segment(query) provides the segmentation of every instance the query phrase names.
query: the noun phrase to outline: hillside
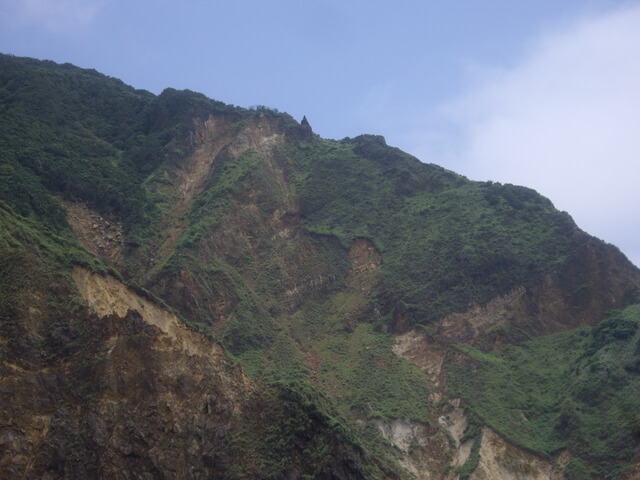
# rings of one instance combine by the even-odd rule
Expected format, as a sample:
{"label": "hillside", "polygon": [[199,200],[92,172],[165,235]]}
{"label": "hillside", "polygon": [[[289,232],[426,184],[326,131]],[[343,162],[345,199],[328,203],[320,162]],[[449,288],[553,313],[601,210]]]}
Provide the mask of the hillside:
{"label": "hillside", "polygon": [[631,478],[640,471],[638,398],[640,272],[616,249],[580,231],[568,216],[530,188],[473,181],[440,167],[423,163],[372,135],[328,141],[314,134],[309,123],[265,107],[246,109],[223,104],[194,92],[169,89],[156,96],[90,70],[0,54],[0,399],[0,476],[8,478],[144,478],[486,478]]}

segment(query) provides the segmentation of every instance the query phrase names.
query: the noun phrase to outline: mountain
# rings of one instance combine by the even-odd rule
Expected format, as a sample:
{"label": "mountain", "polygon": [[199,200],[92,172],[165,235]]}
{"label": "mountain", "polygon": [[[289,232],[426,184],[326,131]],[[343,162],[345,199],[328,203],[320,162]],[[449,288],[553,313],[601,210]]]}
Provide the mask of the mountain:
{"label": "mountain", "polygon": [[265,107],[245,109],[215,101],[195,92],[167,89],[157,96],[91,70],[0,54],[0,473],[3,478],[549,478],[635,478],[640,472],[640,272],[619,250],[579,230],[570,217],[530,188],[473,181],[440,167],[423,163],[371,134],[331,141],[314,134],[310,123]]}

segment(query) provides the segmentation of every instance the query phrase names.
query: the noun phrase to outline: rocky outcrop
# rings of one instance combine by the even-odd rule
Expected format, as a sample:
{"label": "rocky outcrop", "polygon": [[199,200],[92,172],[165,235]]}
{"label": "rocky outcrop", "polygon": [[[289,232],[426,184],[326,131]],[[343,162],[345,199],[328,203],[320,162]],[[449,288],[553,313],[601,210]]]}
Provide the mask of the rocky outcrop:
{"label": "rocky outcrop", "polygon": [[117,218],[108,218],[84,203],[60,200],[67,212],[67,221],[76,234],[81,245],[88,250],[109,264],[116,266],[121,266],[125,247],[125,237],[122,224]]}
{"label": "rocky outcrop", "polygon": [[221,347],[207,339],[204,335],[189,328],[176,316],[147,298],[140,296],[113,277],[96,274],[80,267],[74,267],[73,275],[81,295],[93,311],[102,317],[110,315],[115,315],[122,318],[132,311],[140,315],[145,323],[157,327],[171,339],[172,343],[191,355],[204,356],[214,360],[223,356]]}
{"label": "rocky outcrop", "polygon": [[[435,351],[429,344],[445,344],[456,343],[474,344],[497,349],[505,338],[505,333],[490,335],[492,330],[499,327],[514,328],[523,338],[568,330],[583,324],[594,324],[600,321],[608,310],[628,306],[640,293],[640,272],[616,248],[593,241],[588,241],[556,270],[548,274],[537,284],[516,286],[508,293],[500,295],[483,305],[472,305],[467,311],[451,314],[430,325],[430,339],[418,332],[398,335],[398,354],[402,351],[401,345],[411,338],[422,337],[425,351]],[[419,352],[421,347],[413,347],[414,352]],[[511,338],[507,340],[516,342],[519,338]]]}
{"label": "rocky outcrop", "polygon": [[303,117],[299,125],[290,126],[287,131],[287,137],[292,140],[300,140],[307,141],[313,139],[313,132],[311,127],[305,115]]}
{"label": "rocky outcrop", "polygon": [[439,478],[443,478],[448,469],[449,461],[454,453],[452,446],[446,434],[438,427],[404,419],[397,419],[387,423],[380,420],[375,422],[382,435],[403,454],[402,465],[419,480],[427,480]]}
{"label": "rocky outcrop", "polygon": [[[614,247],[588,241],[557,270],[549,274],[538,284],[516,287],[506,294],[497,296],[485,305],[474,305],[465,312],[450,314],[427,328],[419,327],[396,335],[393,350],[395,354],[408,360],[428,375],[437,389],[432,395],[432,401],[437,404],[447,393],[447,380],[443,368],[453,344],[474,345],[484,349],[500,349],[504,343],[516,343],[534,336],[569,330],[581,324],[594,324],[600,321],[608,310],[623,307],[637,296],[640,283],[640,272]],[[554,480],[563,478],[557,459],[543,458],[509,443],[493,430],[485,427],[482,434],[478,466],[469,479],[537,479]],[[457,450],[451,458],[452,466],[462,466],[471,452],[471,440],[461,445],[459,441],[466,423],[463,410],[458,405],[440,418],[440,423],[456,443]]]}
{"label": "rocky outcrop", "polygon": [[548,460],[542,458],[511,445],[490,429],[485,427],[482,432],[482,437],[480,449],[480,460],[476,469],[470,476],[470,480],[492,480],[496,479],[507,480],[561,480],[565,478],[554,464]]}
{"label": "rocky outcrop", "polygon": [[[0,345],[0,475],[3,479],[58,478],[174,478],[195,479],[218,478],[296,478],[305,474],[328,478],[362,478],[363,458],[321,415],[288,417],[290,412],[304,412],[297,396],[259,387],[245,376],[240,366],[229,360],[216,343],[187,327],[175,316],[145,296],[140,296],[113,277],[98,275],[77,266],[73,275],[88,309],[76,309],[75,317],[43,324],[47,311],[17,314],[3,323]],[[313,446],[317,437],[328,450],[323,459],[310,459],[302,453]],[[286,418],[289,430],[279,423]]]}
{"label": "rocky outcrop", "polygon": [[[0,478],[402,478],[408,472],[421,479],[455,480],[459,467],[472,478],[560,479],[562,460],[539,457],[506,441],[508,431],[473,412],[475,395],[448,390],[447,367],[454,364],[474,379],[481,363],[453,345],[476,346],[478,355],[539,336],[601,321],[607,311],[640,299],[640,273],[619,251],[579,231],[571,219],[531,189],[474,182],[387,146],[383,137],[367,135],[335,142],[315,136],[305,116],[301,122],[263,107],[247,110],[212,101],[194,92],[167,89],[160,97],[75,68],[0,56],[1,73],[17,85],[29,81],[30,89],[8,91],[2,151],[7,184],[0,194]],[[632,376],[637,369],[635,363],[619,367]],[[631,479],[638,471],[638,465],[628,465]],[[51,116],[68,104],[68,114]],[[52,74],[61,86],[51,90]],[[231,355],[253,376],[250,380]],[[66,208],[66,221],[56,199]]]}
{"label": "rocky outcrop", "polygon": [[440,375],[445,356],[449,348],[449,344],[432,337],[424,329],[415,329],[396,336],[394,344],[392,348],[395,354],[408,360],[419,368],[428,375],[434,384],[438,385],[438,379]]}
{"label": "rocky outcrop", "polygon": [[[247,400],[257,396],[256,388],[239,369],[220,354],[220,348],[203,339],[194,344],[195,337],[174,323],[174,318],[149,302],[116,285],[115,278],[91,279],[91,274],[75,272],[90,294],[96,312],[41,330],[43,346],[42,356],[30,359],[30,345],[25,341],[20,349],[10,346],[2,351],[2,408],[0,415],[0,476],[7,479],[28,478],[210,478],[228,470],[235,456],[230,432],[241,432],[246,422],[242,417]],[[120,299],[136,301],[138,308],[132,309]],[[101,300],[96,289],[105,286],[107,290]],[[15,355],[13,365],[7,360],[11,354]]]}
{"label": "rocky outcrop", "polygon": [[376,270],[382,264],[382,258],[378,250],[370,239],[359,237],[354,240],[349,255],[352,263],[352,267],[349,275],[354,276],[364,272]]}

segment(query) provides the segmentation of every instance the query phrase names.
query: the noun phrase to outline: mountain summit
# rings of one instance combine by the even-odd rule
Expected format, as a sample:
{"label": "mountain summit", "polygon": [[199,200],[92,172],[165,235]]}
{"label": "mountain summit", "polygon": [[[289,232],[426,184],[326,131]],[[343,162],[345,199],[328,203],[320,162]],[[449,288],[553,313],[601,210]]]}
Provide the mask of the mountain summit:
{"label": "mountain summit", "polygon": [[263,107],[245,109],[224,104],[194,92],[166,89],[159,95],[134,89],[113,78],[66,64],[0,55],[0,477],[5,478],[393,478],[448,479],[521,478],[554,479],[637,478],[640,429],[640,271],[617,249],[579,230],[570,217],[530,188],[475,181],[387,146],[382,136],[366,135],[334,141],[314,135],[309,122]]}

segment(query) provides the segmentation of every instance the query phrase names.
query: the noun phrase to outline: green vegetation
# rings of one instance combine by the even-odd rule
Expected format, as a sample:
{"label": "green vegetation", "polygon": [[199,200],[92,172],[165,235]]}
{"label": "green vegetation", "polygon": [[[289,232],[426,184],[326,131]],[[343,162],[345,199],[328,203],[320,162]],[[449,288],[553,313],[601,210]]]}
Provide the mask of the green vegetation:
{"label": "green vegetation", "polygon": [[[19,317],[31,308],[46,312],[46,321],[54,325],[61,324],[64,329],[66,323],[75,319],[78,311],[84,308],[72,286],[71,269],[73,264],[81,264],[95,272],[113,271],[101,261],[88,254],[68,238],[57,235],[31,219],[15,214],[12,209],[0,201],[0,322],[5,336],[7,331],[15,331],[15,318]],[[46,358],[60,356],[72,346],[48,337],[41,340],[41,357]],[[41,296],[35,293],[40,291],[43,285],[49,286],[49,294]],[[14,338],[9,342],[18,340]]]}
{"label": "green vegetation", "polygon": [[482,303],[517,284],[529,284],[564,261],[577,244],[572,234],[577,229],[568,215],[557,212],[549,201],[531,189],[500,184],[473,182],[435,165],[426,165],[397,149],[387,147],[381,137],[362,136],[337,142],[318,139],[311,143],[301,143],[289,152],[302,166],[296,185],[296,192],[303,206],[307,229],[312,232],[336,235],[347,248],[356,237],[369,237],[380,250],[384,261],[384,280],[387,289],[400,298],[417,323],[429,323],[450,312],[464,310],[472,302]]}
{"label": "green vegetation", "polygon": [[152,171],[165,162],[177,162],[191,149],[189,136],[194,116],[206,117],[214,112],[235,115],[242,110],[213,101],[193,92],[168,89],[157,97],[146,91],[135,90],[118,80],[101,75],[94,70],[84,70],[73,66],[0,55],[0,174],[3,178],[0,197],[22,215],[36,215],[44,222],[64,229],[64,218],[59,207],[53,209],[46,193],[88,202],[100,211],[113,213],[122,218],[130,244],[143,243],[154,214],[154,207],[141,185]]}
{"label": "green vegetation", "polygon": [[469,440],[473,440],[473,442],[469,456],[463,465],[456,468],[455,472],[459,477],[460,480],[467,480],[471,474],[475,471],[479,463],[480,457],[479,453],[483,434],[482,429],[483,425],[482,421],[471,408],[466,408],[467,421],[467,425],[460,440],[461,444]]}
{"label": "green vegetation", "polygon": [[304,457],[304,463],[310,466],[310,470],[298,473],[304,478],[323,478],[336,469],[347,451],[351,455],[354,463],[348,467],[351,472],[355,467],[371,479],[398,478],[399,468],[394,457],[384,446],[379,436],[370,436],[368,432],[354,425],[344,416],[337,411],[329,400],[310,384],[302,381],[280,381],[270,385],[270,390],[275,392],[275,397],[263,402],[261,418],[275,420],[268,423],[262,421],[257,424],[251,424],[249,429],[238,438],[238,445],[242,450],[244,458],[250,463],[252,455],[258,454],[259,462],[258,471],[266,478],[281,478],[290,466],[290,458]]}
{"label": "green vegetation", "polygon": [[334,397],[339,408],[365,418],[378,418],[388,421],[398,418],[405,418],[427,423],[430,410],[428,399],[431,387],[426,377],[415,367],[391,352],[392,336],[374,331],[371,324],[361,323],[350,333],[343,331],[328,332],[321,338],[316,339],[313,343],[321,358],[319,381],[322,388]]}
{"label": "green vegetation", "polygon": [[[272,422],[258,422],[237,438],[238,447],[247,447],[265,478],[284,476],[287,461],[297,454],[314,460],[315,467],[299,474],[313,477],[327,474],[344,447],[371,479],[394,474],[398,452],[381,438],[373,420],[408,419],[433,426],[439,412],[429,399],[435,391],[424,372],[391,352],[400,316],[406,328],[417,322],[431,335],[439,318],[523,285],[534,285],[569,259],[590,238],[535,191],[519,186],[474,182],[435,165],[423,164],[371,134],[340,141],[324,140],[301,128],[287,115],[262,106],[247,110],[215,102],[196,92],[168,89],[156,96],[90,70],[0,55],[0,318],[4,321],[30,302],[30,287],[61,282],[66,287],[46,300],[54,322],[64,322],[80,306],[72,290],[71,269],[74,263],[119,276],[139,293],[166,301],[184,321],[218,341],[271,396],[256,408]],[[640,428],[637,400],[640,396],[640,306],[612,312],[598,326],[532,339],[522,330],[503,326],[507,345],[496,353],[461,346],[446,367],[452,394],[465,398],[469,423],[462,440],[474,440],[469,460],[455,471],[461,479],[468,478],[478,466],[483,424],[491,426],[510,442],[547,456],[569,447],[574,456],[564,470],[569,479],[620,476],[635,454]],[[79,201],[122,222],[126,238],[117,271],[80,247],[60,200]],[[183,195],[185,163],[198,145],[198,135],[211,115],[225,142],[199,179],[193,197]],[[355,272],[354,239],[373,245],[374,265],[362,251],[364,269]],[[61,339],[46,339],[42,348],[49,357],[68,348]],[[238,465],[232,473],[240,477],[246,472]],[[597,294],[586,287],[579,294]]]}
{"label": "green vegetation", "polygon": [[[16,58],[2,55],[0,59],[0,134],[3,171],[12,170],[34,184],[37,177],[42,185],[38,190],[44,187],[50,192],[91,202],[104,211],[110,211],[128,216],[130,229],[143,218],[144,199],[134,184],[136,173],[135,166],[123,156],[123,150],[130,146],[137,133],[142,133],[142,109],[153,97],[149,93],[136,91],[117,80],[105,77],[92,70],[82,70],[76,67]],[[3,188],[3,199],[15,205],[21,214],[34,212],[46,221],[45,203],[41,203],[39,198],[27,199]],[[58,225],[63,222],[58,214]]]}
{"label": "green vegetation", "polygon": [[[235,159],[228,154],[223,154],[219,156],[211,174],[211,181],[205,190],[191,205],[187,214],[188,225],[181,239],[182,244],[192,246],[204,235],[208,233],[215,227],[219,226],[224,214],[228,213],[233,204],[233,197],[242,191],[245,181],[250,174],[255,178],[263,178],[255,172],[264,166],[257,152],[249,150]],[[262,205],[264,209],[268,205]]]}
{"label": "green vegetation", "polygon": [[598,325],[536,338],[517,346],[506,346],[500,351],[485,353],[475,348],[459,347],[474,363],[475,369],[464,363],[450,363],[447,368],[453,395],[459,395],[469,403],[475,415],[511,442],[544,455],[552,455],[567,447],[576,457],[567,467],[567,478],[619,478],[635,453],[640,427],[638,404],[640,397],[640,378],[638,374],[640,362],[640,335],[637,330],[640,319],[640,305],[633,305],[622,311],[613,311]]}
{"label": "green vegetation", "polygon": [[456,468],[455,472],[458,476],[459,480],[467,480],[470,476],[476,469],[479,463],[480,457],[479,452],[481,444],[482,436],[482,432],[474,439],[469,456],[465,463],[461,467]]}

